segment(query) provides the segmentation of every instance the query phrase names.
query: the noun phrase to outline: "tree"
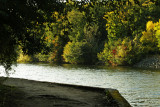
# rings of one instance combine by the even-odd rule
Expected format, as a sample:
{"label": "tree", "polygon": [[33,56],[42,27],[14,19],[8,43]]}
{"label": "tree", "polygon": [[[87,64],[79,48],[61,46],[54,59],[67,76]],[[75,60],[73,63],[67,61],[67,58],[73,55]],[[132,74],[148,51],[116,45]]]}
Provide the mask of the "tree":
{"label": "tree", "polygon": [[[78,4],[77,6],[77,2],[71,2],[70,7],[74,5],[76,7],[72,7],[72,9],[67,12],[67,17],[69,22],[70,30],[67,32],[69,33],[68,36],[70,40],[69,44],[66,45],[63,52],[64,60],[71,63],[72,63],[74,59],[74,63],[89,64],[95,64],[97,61],[97,54],[102,48],[103,47],[99,47],[105,42],[103,42],[106,35],[105,25],[105,21],[103,18],[103,16],[106,10],[107,10],[104,4],[97,2],[93,2],[85,3],[79,6]],[[76,54],[72,54],[75,52],[76,48],[78,48],[81,54],[74,56]],[[71,50],[70,50],[66,48],[71,48]],[[88,50],[87,51],[87,52],[84,51]],[[80,61],[80,62],[78,61],[79,59]],[[85,50],[84,48],[85,46]],[[84,57],[85,55],[85,59]]]}
{"label": "tree", "polygon": [[[33,54],[37,52],[40,52],[44,47],[43,38],[37,35],[41,34],[34,28],[42,29],[41,28],[36,25],[37,22],[41,24],[38,25],[41,26],[44,21],[49,19],[46,18],[46,17],[49,13],[50,15],[50,10],[57,10],[55,9],[61,10],[62,7],[63,9],[63,4],[56,1],[44,0],[46,1],[32,0],[10,0],[12,1],[4,0],[0,0],[0,47],[1,51],[0,52],[0,64],[4,66],[6,69],[7,70],[11,68],[11,64],[17,61],[17,53],[18,45],[21,45],[22,47],[23,52],[27,53],[28,54]],[[60,6],[61,8],[58,7]]]}
{"label": "tree", "polygon": [[[149,50],[152,53],[156,52],[157,50],[155,39],[155,37],[152,37],[152,30],[148,30],[144,33],[146,23],[150,20],[157,21],[159,16],[160,15],[155,15],[159,13],[159,6],[155,4],[158,1],[144,0],[128,0],[124,1],[113,1],[113,5],[110,11],[106,12],[105,16],[103,17],[107,20],[106,28],[108,35],[107,34],[108,39],[106,42],[104,49],[100,54],[98,54],[99,59],[103,61],[103,59],[105,63],[110,63],[113,65],[123,65],[136,63],[141,57],[146,55],[149,54]],[[123,49],[123,42],[124,42],[126,38],[130,40],[132,42],[130,43],[126,43],[128,44],[127,48]],[[122,52],[124,55],[123,57],[121,54]],[[155,47],[156,48],[151,48],[151,47]],[[141,39],[140,41],[137,39]],[[127,54],[124,53],[127,52]],[[126,51],[129,50],[128,52]]]}

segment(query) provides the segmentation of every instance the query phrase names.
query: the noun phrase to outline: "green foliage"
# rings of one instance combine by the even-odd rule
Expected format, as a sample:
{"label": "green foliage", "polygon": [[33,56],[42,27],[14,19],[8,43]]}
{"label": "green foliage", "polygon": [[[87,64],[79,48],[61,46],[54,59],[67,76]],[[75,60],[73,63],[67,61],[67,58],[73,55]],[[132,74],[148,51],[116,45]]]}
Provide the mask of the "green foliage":
{"label": "green foliage", "polygon": [[98,59],[104,63],[108,65],[116,66],[119,65],[130,65],[140,60],[140,59],[144,53],[142,51],[142,47],[137,37],[135,37],[134,40],[130,40],[129,38],[120,39],[114,42],[114,45],[109,43],[106,43],[105,46],[104,50],[98,54]]}
{"label": "green foliage", "polygon": [[88,51],[88,47],[86,42],[68,42],[68,43],[64,48],[63,56],[65,61],[73,64],[83,64],[88,61],[87,55],[88,53],[87,49]]}
{"label": "green foliage", "polygon": [[94,23],[90,23],[92,24],[86,24],[84,28],[84,32],[85,40],[87,43],[89,48],[88,49],[89,54],[87,54],[88,60],[90,60],[90,64],[93,64],[97,62],[97,53],[100,52],[101,49],[100,48],[98,44],[99,44],[100,40],[99,35],[100,35],[99,26],[96,24]]}
{"label": "green foliage", "polygon": [[17,62],[21,63],[24,62],[32,62],[33,61],[31,57],[32,56],[21,54],[20,54],[17,60]]}
{"label": "green foliage", "polygon": [[[23,52],[27,53],[28,54],[33,54],[39,52],[45,48],[44,42],[43,44],[44,39],[42,35],[43,30],[41,25],[45,20],[49,20],[44,17],[44,13],[46,17],[50,13],[49,9],[53,11],[57,9],[61,5],[61,6],[63,10],[63,6],[60,4],[55,1],[45,0],[46,1],[33,0],[35,1],[21,0],[10,0],[12,1],[4,0],[0,0],[0,19],[1,17],[0,23],[1,27],[0,28],[0,35],[1,33],[0,40],[0,64],[4,66],[6,70],[10,69],[12,64],[16,62],[18,54],[17,52],[18,46],[19,45],[23,46],[22,47]],[[41,23],[37,26],[36,22]]]}
{"label": "green foliage", "polygon": [[70,24],[71,28],[71,31],[69,33],[69,39],[72,41],[82,41],[84,38],[84,32],[83,31],[85,24],[86,20],[85,22],[85,16],[84,18],[85,14],[86,13],[81,13],[81,12],[77,10],[73,10],[69,12],[68,12],[67,16],[68,20],[71,25]]}
{"label": "green foliage", "polygon": [[23,53],[21,49],[19,52],[19,55],[17,61],[19,63],[25,63],[38,62],[48,62],[49,56],[50,55],[47,55],[40,53],[32,55],[28,55]]}
{"label": "green foliage", "polygon": [[[52,0],[39,1],[39,0],[30,1],[26,0],[20,0],[22,1],[14,0],[10,1],[4,0],[0,0],[0,18],[1,16],[0,25],[1,25],[0,32],[0,64],[5,66],[6,70],[10,68],[11,64],[16,62],[18,54],[18,46],[21,46],[23,53],[33,57],[31,58],[34,60],[44,55],[44,57],[38,61],[62,62],[64,57],[65,61],[70,63],[81,64],[87,63],[88,64],[95,64],[97,61],[97,56],[100,61],[113,65],[121,65],[132,64],[136,62],[145,55],[159,52],[158,47],[160,47],[160,30],[158,21],[160,17],[160,2],[157,0],[120,0],[122,1],[112,0],[100,2],[99,0],[86,1],[82,1],[68,0],[65,2],[60,2]],[[25,59],[24,55],[22,59]]]}
{"label": "green foliage", "polygon": [[21,41],[19,43],[20,47],[21,46],[24,53],[27,54],[31,55],[36,54],[42,52],[43,49],[44,53],[46,49],[47,51],[47,47],[45,45],[45,39],[44,32],[45,34],[44,26],[38,22],[31,22],[32,26],[33,27],[26,28],[26,36],[27,34],[26,38],[23,39],[26,41],[25,43]]}
{"label": "green foliage", "polygon": [[56,11],[54,12],[53,13],[51,17],[56,21],[52,22],[48,22],[44,23],[45,27],[45,41],[46,45],[50,48],[50,53],[49,51],[50,56],[49,58],[49,62],[55,62],[53,63],[57,62],[56,63],[62,62],[62,56],[61,56],[63,53],[63,48],[68,41],[68,21],[66,17],[66,15],[61,13],[61,14]]}
{"label": "green foliage", "polygon": [[[134,1],[129,1],[125,2],[124,1],[120,2],[117,2],[118,3],[114,6],[117,7],[113,10],[105,13],[107,14],[103,17],[107,20],[106,29],[108,32],[108,37],[110,41],[119,40],[117,39],[122,38],[129,37],[134,38],[134,36],[141,32],[143,28],[143,24],[146,23],[146,16],[144,12],[143,8],[141,8],[137,3],[136,5]],[[116,3],[116,1],[114,2]],[[142,20],[143,18],[143,22]]]}
{"label": "green foliage", "polygon": [[160,49],[160,19],[159,22],[155,23],[154,29],[155,31],[156,38],[158,42],[158,46]]}
{"label": "green foliage", "polygon": [[99,60],[100,61],[105,64],[108,65],[109,65],[109,58],[108,60],[110,48],[108,44],[109,43],[105,43],[105,45],[103,51],[97,54],[97,56]]}
{"label": "green foliage", "polygon": [[[85,64],[83,63],[92,64],[96,63],[97,59],[97,53],[101,51],[102,47],[100,47],[104,42],[102,41],[106,40],[103,38],[106,38],[105,21],[103,18],[104,12],[105,14],[106,9],[104,5],[100,5],[100,3],[96,3],[90,2],[92,3],[87,3],[83,5],[79,6],[75,6],[78,8],[73,7],[73,9],[69,10],[67,13],[67,17],[69,24],[68,36],[70,41],[68,45],[65,46],[63,53],[63,55],[66,62],[74,63],[78,63]],[[81,45],[80,46],[77,44],[81,44],[85,43],[85,48],[88,48],[88,52],[85,52],[86,49],[83,49],[80,51],[79,52],[85,53],[86,60],[83,60],[83,57],[81,62],[78,61],[79,57],[74,56],[75,61],[70,61],[72,60],[64,56],[69,54],[65,53],[67,49],[66,47],[72,47],[73,49],[77,48],[77,46],[81,47]],[[72,2],[70,5],[76,5],[76,2]],[[70,52],[71,53],[72,53],[71,49]],[[66,4],[68,5],[70,4]],[[80,47],[79,49],[81,49]],[[83,45],[82,46],[83,48]]]}
{"label": "green foliage", "polygon": [[[104,15],[104,19],[107,21],[106,25],[106,29],[108,33],[107,38],[108,36],[108,41],[107,41],[103,51],[102,52],[98,54],[98,58],[105,63],[115,65],[123,65],[136,63],[138,61],[144,56],[148,54],[153,53],[152,54],[157,52],[157,42],[155,34],[155,32],[153,29],[153,23],[148,22],[148,24],[147,21],[151,20],[156,21],[159,16],[156,16],[155,13],[159,13],[158,6],[155,1],[147,0],[138,0],[138,3],[134,0],[130,0],[126,1],[114,1],[112,6],[110,10]],[[145,25],[147,22],[147,27],[146,31],[144,31],[145,29]]]}
{"label": "green foliage", "polygon": [[152,22],[154,21],[148,21],[146,25],[146,31],[142,32],[143,35],[142,36],[140,39],[140,41],[144,46],[144,51],[146,51],[146,53],[152,52],[153,53],[157,53],[159,49],[157,48],[160,47],[159,43],[160,45],[160,21],[155,23]]}
{"label": "green foliage", "polygon": [[58,36],[56,36],[52,41],[53,48],[52,49],[52,50],[49,55],[50,57],[49,58],[49,62],[59,63],[63,61],[62,60],[63,49],[64,43],[63,45],[64,41]]}
{"label": "green foliage", "polygon": [[140,39],[140,43],[141,42],[143,46],[143,50],[146,54],[150,53],[154,53],[158,52],[158,47],[157,46],[158,44],[157,39],[155,33],[156,33],[154,29],[156,28],[154,28],[155,26],[155,25],[152,21],[148,21],[146,25],[146,31],[144,31],[143,30],[142,35]]}
{"label": "green foliage", "polygon": [[105,47],[103,51],[104,52],[99,53],[98,56],[99,60],[100,60],[107,64],[111,64],[115,66],[116,65],[121,65],[132,64],[138,61],[142,58],[149,54],[157,54],[159,51],[159,31],[160,22],[154,23],[152,21],[148,21],[146,25],[146,31],[144,31],[143,30],[142,35],[140,38],[138,35],[132,40],[128,38],[124,38],[123,40],[119,39],[113,42],[110,42],[106,43]]}
{"label": "green foliage", "polygon": [[11,65],[16,62],[17,56],[17,50],[16,39],[10,26],[5,24],[1,24],[0,33],[1,33],[0,40],[0,65],[3,65],[6,69],[7,70],[11,69]]}
{"label": "green foliage", "polygon": [[33,56],[32,55],[33,62],[48,62],[49,56],[50,55],[46,55],[44,54],[41,53],[37,54]]}
{"label": "green foliage", "polygon": [[68,42],[68,44],[64,47],[63,56],[63,57],[66,63],[67,62],[74,64],[91,64],[95,63],[97,59],[96,58],[96,53],[95,53],[93,48],[95,47],[90,46],[92,45],[86,42],[82,41],[83,42]]}
{"label": "green foliage", "polygon": [[[99,39],[97,39],[97,36],[101,35],[100,34],[99,30],[98,32],[99,26],[96,24],[92,23],[90,24],[86,24],[84,27],[84,32],[85,40],[89,43],[93,45],[98,43],[99,42],[95,41]],[[97,42],[97,43],[96,43],[96,42]]]}

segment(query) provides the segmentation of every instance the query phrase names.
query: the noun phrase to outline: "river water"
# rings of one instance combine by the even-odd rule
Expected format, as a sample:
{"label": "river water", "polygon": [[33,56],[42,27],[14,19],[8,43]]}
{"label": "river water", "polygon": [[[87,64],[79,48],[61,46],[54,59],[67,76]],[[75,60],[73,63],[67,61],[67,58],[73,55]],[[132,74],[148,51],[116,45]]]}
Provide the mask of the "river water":
{"label": "river water", "polygon": [[[13,66],[14,70],[10,71],[10,77],[19,78],[21,78],[33,80],[44,81],[62,83],[81,85],[88,86],[96,87],[109,88],[113,88],[119,90],[119,91],[126,100],[134,107],[160,107],[160,70],[148,70],[140,69],[125,67],[109,67],[107,68],[103,66],[77,66],[68,64],[60,65],[38,64],[18,64],[17,68]],[[5,76],[4,68],[0,65],[0,76]]]}

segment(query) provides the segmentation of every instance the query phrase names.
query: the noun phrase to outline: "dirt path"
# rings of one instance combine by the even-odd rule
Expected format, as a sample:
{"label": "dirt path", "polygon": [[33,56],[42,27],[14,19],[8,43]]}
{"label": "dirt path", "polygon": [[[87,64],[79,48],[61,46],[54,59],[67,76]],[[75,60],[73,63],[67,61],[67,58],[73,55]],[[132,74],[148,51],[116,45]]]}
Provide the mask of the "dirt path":
{"label": "dirt path", "polygon": [[42,82],[38,82],[30,80],[19,79],[15,79],[9,78],[11,79],[7,79],[3,84],[16,87],[23,92],[18,92],[15,94],[21,94],[21,97],[17,99],[13,99],[15,100],[18,107],[116,107],[117,105],[115,102],[108,98],[107,97],[105,92],[104,89],[98,88],[85,87],[69,85],[53,83]]}

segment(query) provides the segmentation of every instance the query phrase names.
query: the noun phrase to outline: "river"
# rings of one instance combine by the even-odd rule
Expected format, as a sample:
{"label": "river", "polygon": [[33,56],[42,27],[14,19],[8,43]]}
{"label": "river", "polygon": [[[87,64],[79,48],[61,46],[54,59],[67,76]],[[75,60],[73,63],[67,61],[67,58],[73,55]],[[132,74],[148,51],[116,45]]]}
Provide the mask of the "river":
{"label": "river", "polygon": [[[74,84],[79,85],[96,87],[109,88],[113,88],[119,90],[119,91],[126,100],[134,107],[160,107],[160,70],[149,70],[133,68],[125,67],[115,67],[93,66],[79,66],[68,64],[61,65],[39,64],[18,64],[18,66],[17,67],[13,66],[14,70],[10,71],[9,77],[20,78],[22,78],[31,80],[44,81],[61,83]],[[4,69],[1,65],[0,68],[0,76],[6,76]]]}

